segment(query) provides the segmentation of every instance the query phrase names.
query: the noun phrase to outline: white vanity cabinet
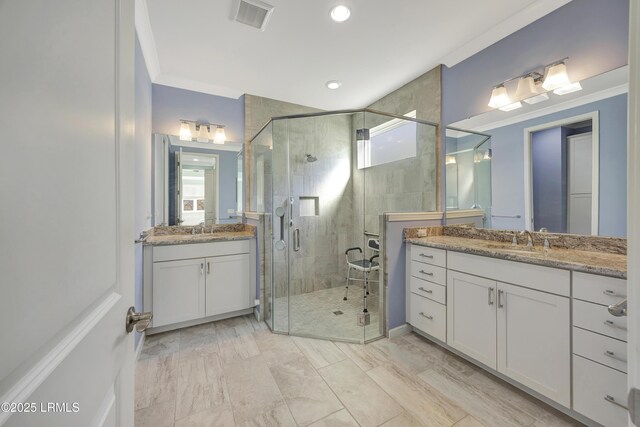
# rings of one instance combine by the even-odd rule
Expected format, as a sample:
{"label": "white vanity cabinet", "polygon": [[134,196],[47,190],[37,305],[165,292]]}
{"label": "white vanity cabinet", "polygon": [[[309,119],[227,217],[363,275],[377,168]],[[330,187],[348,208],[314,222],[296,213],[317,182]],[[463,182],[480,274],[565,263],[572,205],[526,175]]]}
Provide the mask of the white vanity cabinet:
{"label": "white vanity cabinet", "polygon": [[[571,316],[570,298],[571,280],[569,271],[449,251],[440,251],[446,253],[440,258],[446,260],[446,304],[442,307],[446,314],[446,344],[452,348],[523,385],[566,407],[571,407]],[[415,296],[408,298],[407,321],[416,329],[443,341],[440,337],[432,334],[420,323],[416,323],[416,318],[410,303]],[[415,295],[416,266],[411,264],[411,277],[407,278],[408,293]],[[416,263],[415,253],[423,253],[425,248],[408,246],[407,253],[411,263]]]}
{"label": "white vanity cabinet", "polygon": [[255,247],[254,240],[238,240],[205,243],[156,246],[146,246],[144,256],[144,303],[145,311],[153,311],[153,318],[150,333],[162,331],[232,316],[252,313],[255,299],[255,266]]}

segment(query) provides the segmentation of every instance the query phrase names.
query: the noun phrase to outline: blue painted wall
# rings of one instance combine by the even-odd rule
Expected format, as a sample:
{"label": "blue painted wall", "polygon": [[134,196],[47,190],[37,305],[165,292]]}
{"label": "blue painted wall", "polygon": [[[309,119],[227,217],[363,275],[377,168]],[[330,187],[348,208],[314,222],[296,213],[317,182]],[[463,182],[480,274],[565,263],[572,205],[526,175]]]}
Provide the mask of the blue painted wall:
{"label": "blue painted wall", "polygon": [[544,226],[551,232],[560,233],[567,233],[567,171],[566,128],[557,127],[536,132],[532,136],[532,173],[534,216],[534,229],[538,230]]}
{"label": "blue painted wall", "polygon": [[623,94],[556,113],[508,126],[486,131],[484,132],[492,135],[493,156],[492,161],[492,212],[497,215],[521,215],[521,219],[510,219],[494,218],[492,227],[502,229],[524,229],[524,224],[524,128],[530,127],[595,111],[599,111],[600,127],[600,184],[599,235],[626,237],[626,216],[627,200],[626,196],[627,128],[627,95]]}
{"label": "blue painted wall", "polygon": [[225,125],[225,131],[228,141],[240,142],[244,141],[244,96],[237,99],[228,98],[165,86],[153,84],[152,88],[153,92],[153,132],[162,134],[179,135],[180,119],[207,121],[213,123]]}
{"label": "blue painted wall", "polygon": [[628,58],[628,36],[629,0],[578,0],[573,1],[450,68],[442,67],[443,124],[449,124],[489,111],[488,103],[493,86],[503,81],[565,57],[571,57],[567,63],[570,79],[581,80],[626,65]]}
{"label": "blue painted wall", "polygon": [[[146,66],[139,42],[136,36],[135,57],[135,184],[135,236],[151,227],[152,207],[152,156],[151,152],[152,142],[152,132],[151,128],[152,116],[152,84]],[[143,281],[142,244],[137,244],[135,248],[135,306],[137,311],[142,311],[143,305]],[[137,346],[141,335],[137,331],[135,341]]]}

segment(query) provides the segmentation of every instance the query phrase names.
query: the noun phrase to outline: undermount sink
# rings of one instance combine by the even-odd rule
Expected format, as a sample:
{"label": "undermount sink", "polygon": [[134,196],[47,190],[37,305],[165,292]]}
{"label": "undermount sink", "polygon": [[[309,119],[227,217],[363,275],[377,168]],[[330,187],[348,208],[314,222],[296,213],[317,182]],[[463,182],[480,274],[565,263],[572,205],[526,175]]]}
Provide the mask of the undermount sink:
{"label": "undermount sink", "polygon": [[537,252],[535,247],[527,246],[514,246],[494,244],[489,244],[486,248],[493,249],[497,249],[502,251],[516,254],[539,255],[542,253],[538,251]]}

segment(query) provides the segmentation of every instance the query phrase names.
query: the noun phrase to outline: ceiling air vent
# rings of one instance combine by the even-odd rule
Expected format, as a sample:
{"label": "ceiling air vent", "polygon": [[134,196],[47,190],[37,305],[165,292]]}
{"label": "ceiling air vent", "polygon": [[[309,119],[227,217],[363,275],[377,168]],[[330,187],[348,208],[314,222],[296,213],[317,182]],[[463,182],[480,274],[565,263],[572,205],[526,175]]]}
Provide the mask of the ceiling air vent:
{"label": "ceiling air vent", "polygon": [[258,0],[239,0],[237,12],[235,18],[236,21],[261,30],[264,31],[274,8],[273,6]]}

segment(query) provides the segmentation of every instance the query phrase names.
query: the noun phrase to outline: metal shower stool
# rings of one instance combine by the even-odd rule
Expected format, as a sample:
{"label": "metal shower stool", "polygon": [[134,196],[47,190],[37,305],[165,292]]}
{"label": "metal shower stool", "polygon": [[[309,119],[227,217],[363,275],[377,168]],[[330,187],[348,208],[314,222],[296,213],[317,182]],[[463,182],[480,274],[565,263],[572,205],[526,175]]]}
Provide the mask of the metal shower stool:
{"label": "metal shower stool", "polygon": [[[363,257],[359,259],[350,259],[349,253],[355,251],[362,255],[364,251],[359,247],[354,247],[346,250],[345,253],[348,269],[348,273],[346,281],[345,293],[343,300],[347,300],[349,285],[349,281],[363,281],[364,283],[363,289],[364,295],[364,306],[363,313],[367,313],[367,296],[369,293],[369,282],[379,282],[376,280],[369,280],[369,274],[374,271],[378,271],[380,267],[379,263],[375,260],[379,258],[379,254],[373,255],[371,258],[367,259]],[[379,239],[368,239],[367,243],[367,247],[375,251],[379,251]],[[364,273],[364,279],[351,278],[351,273],[352,269]]]}

